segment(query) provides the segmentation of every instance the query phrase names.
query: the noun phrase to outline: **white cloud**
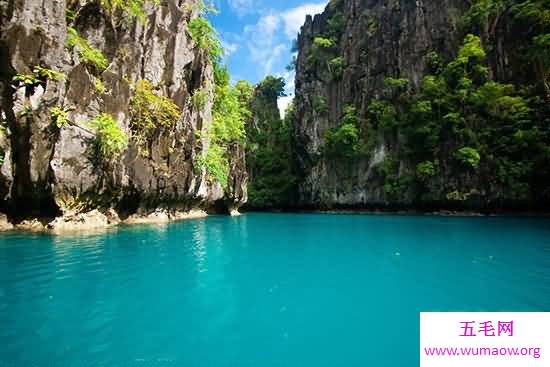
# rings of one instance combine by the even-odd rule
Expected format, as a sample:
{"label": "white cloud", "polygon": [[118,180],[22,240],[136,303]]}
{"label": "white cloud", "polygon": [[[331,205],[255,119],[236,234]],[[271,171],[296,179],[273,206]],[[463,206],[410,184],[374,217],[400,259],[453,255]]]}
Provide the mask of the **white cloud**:
{"label": "white cloud", "polygon": [[292,96],[285,96],[287,97],[282,97],[278,98],[277,102],[281,118],[283,118],[285,117],[285,113],[288,107],[292,101],[294,97]]}
{"label": "white cloud", "polygon": [[305,4],[295,8],[289,10],[281,14],[282,19],[284,26],[285,33],[289,39],[294,39],[299,31],[301,27],[304,23],[307,15],[313,15],[317,14],[322,13],[329,1],[324,1],[319,3],[311,3]]}
{"label": "white cloud", "polygon": [[250,26],[250,25],[245,27],[245,32],[250,32],[254,31],[260,33],[257,35],[261,37],[272,38],[274,35],[275,31],[277,31],[280,23],[280,16],[276,13],[271,13],[260,18],[258,22],[254,25]]}
{"label": "white cloud", "polygon": [[[280,65],[283,60],[281,59],[290,48],[289,41],[295,38],[305,20],[306,15],[313,15],[322,12],[329,0],[323,0],[322,2],[316,3],[309,3],[283,11],[279,12],[272,11],[262,16],[256,24],[247,25],[244,29],[244,36],[251,61],[260,67],[264,75],[271,74],[274,68]],[[294,75],[288,72],[287,75],[282,75],[287,81],[287,92],[293,91],[294,87]],[[252,3],[256,0],[227,0],[231,3],[243,5]]]}
{"label": "white cloud", "polygon": [[234,12],[239,16],[241,17],[252,13],[256,11],[257,7],[258,4],[255,4],[255,0],[227,0],[229,5]]}
{"label": "white cloud", "polygon": [[275,14],[271,14],[264,16],[254,25],[246,26],[244,32],[247,39],[247,45],[252,61],[262,67],[265,74],[271,73],[273,65],[281,55],[285,48],[284,44],[277,43],[276,34],[280,25],[280,17]]}
{"label": "white cloud", "polygon": [[293,71],[286,71],[279,75],[277,75],[283,77],[285,81],[285,93],[289,95],[293,95],[295,90],[295,72]]}
{"label": "white cloud", "polygon": [[291,103],[294,97],[295,83],[295,71],[286,71],[276,76],[281,77],[285,80],[285,90],[286,96],[282,97],[279,97],[277,102],[281,118],[284,118],[288,105]]}
{"label": "white cloud", "polygon": [[220,39],[221,44],[223,49],[224,49],[224,55],[225,57],[229,57],[239,49],[239,44],[226,41],[222,39]]}
{"label": "white cloud", "polygon": [[288,47],[284,44],[278,44],[271,50],[270,55],[265,64],[264,69],[265,74],[271,74],[273,69],[273,65],[280,59],[281,55],[285,50]]}

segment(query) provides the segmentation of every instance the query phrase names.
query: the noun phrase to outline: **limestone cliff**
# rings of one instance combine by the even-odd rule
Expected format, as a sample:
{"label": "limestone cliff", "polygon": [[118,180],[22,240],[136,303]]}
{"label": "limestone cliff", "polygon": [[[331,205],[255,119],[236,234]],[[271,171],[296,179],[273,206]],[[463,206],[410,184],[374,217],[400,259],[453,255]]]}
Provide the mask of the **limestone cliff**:
{"label": "limestone cliff", "polygon": [[[436,103],[420,104],[421,98],[414,97],[423,86],[424,77],[434,70],[434,58],[440,66],[451,61],[457,54],[467,32],[463,20],[472,2],[464,0],[423,1],[393,0],[332,0],[322,14],[307,18],[298,37],[295,113],[292,130],[293,158],[299,183],[297,206],[315,208],[423,207],[430,208],[456,207],[481,209],[524,208],[543,207],[550,199],[549,191],[539,176],[549,177],[544,167],[548,158],[527,157],[519,148],[514,153],[504,152],[501,157],[486,137],[466,135],[488,125],[492,114],[458,117],[462,124],[460,128],[447,127],[444,117],[456,117],[450,113],[429,126],[433,130],[437,129],[436,142],[430,152],[411,154],[414,137],[422,132],[423,125],[412,132],[414,119],[423,120],[416,107],[422,106],[435,111]],[[527,62],[521,59],[521,43],[525,44],[528,38],[526,33],[518,40],[519,32],[513,17],[492,20],[493,31],[491,35],[481,34],[483,46],[487,49],[488,77],[502,82],[515,81],[535,84]],[[540,147],[536,154],[548,147],[548,128],[540,114],[533,112],[530,131],[544,132],[536,142]],[[488,152],[470,168],[459,166],[459,153],[470,153],[469,145]],[[337,139],[350,150],[348,155],[343,145],[337,148],[339,156],[331,156],[329,143]],[[512,140],[508,134],[522,135],[512,128],[507,131],[498,130],[499,138]],[[511,174],[515,168],[532,164],[529,172]],[[496,166],[499,159],[506,161],[507,173],[502,173]],[[385,121],[377,121],[374,113],[390,115]],[[544,94],[536,90],[533,100]],[[449,84],[446,90],[459,89]],[[513,184],[511,176],[520,177]],[[487,81],[480,89],[491,85]],[[337,131],[342,126],[350,129]]]}
{"label": "limestone cliff", "polygon": [[[250,106],[251,116],[246,126],[247,140],[247,168],[250,179],[249,190],[249,201],[246,206],[250,209],[259,210],[278,210],[288,208],[292,204],[295,179],[292,175],[290,161],[290,135],[288,119],[282,119],[277,104],[277,98],[284,95],[284,79],[268,76],[256,86],[250,100]],[[291,109],[288,110],[287,117],[291,115]]]}
{"label": "limestone cliff", "polygon": [[[46,216],[84,212],[97,208],[101,210],[116,209],[120,214],[147,213],[160,209],[187,211],[196,208],[236,209],[247,200],[243,148],[237,145],[232,148],[228,183],[223,185],[210,177],[201,161],[206,156],[209,146],[209,129],[212,119],[213,93],[209,90],[201,103],[192,103],[193,93],[213,84],[213,66],[205,51],[195,45],[188,30],[188,23],[198,15],[195,0],[164,0],[158,4],[145,3],[142,16],[132,16],[115,7],[108,11],[103,2],[66,3],[62,1],[9,0],[1,2],[0,38],[2,139],[0,143],[3,153],[0,182],[0,192],[3,210],[13,217]],[[132,101],[140,81],[151,88],[152,96],[167,97],[176,105],[177,117],[156,126],[141,126],[132,121]],[[127,147],[116,157],[98,160],[96,142],[98,131],[88,123],[100,114],[109,114],[128,138]],[[67,46],[68,32],[86,40],[89,46],[102,52],[108,61],[104,70],[87,64],[81,48]],[[62,73],[63,77],[36,75],[36,66]],[[56,124],[51,111],[56,107],[64,113],[67,123]],[[31,82],[16,81],[20,75],[35,76]]]}

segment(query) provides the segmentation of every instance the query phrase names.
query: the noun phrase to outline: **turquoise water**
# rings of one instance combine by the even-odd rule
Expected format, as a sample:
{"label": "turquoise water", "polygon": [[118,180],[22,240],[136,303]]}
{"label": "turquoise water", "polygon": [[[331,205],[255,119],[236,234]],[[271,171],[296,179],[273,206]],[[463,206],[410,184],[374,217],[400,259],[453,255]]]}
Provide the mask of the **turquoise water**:
{"label": "turquoise water", "polygon": [[163,226],[120,228],[106,234],[84,237],[54,237],[38,235],[8,234],[0,237],[0,366],[186,366],[192,367],[357,366],[418,366],[419,311],[550,311],[550,223],[549,219],[479,218],[456,218],[405,216],[248,214],[238,218],[214,217]]}

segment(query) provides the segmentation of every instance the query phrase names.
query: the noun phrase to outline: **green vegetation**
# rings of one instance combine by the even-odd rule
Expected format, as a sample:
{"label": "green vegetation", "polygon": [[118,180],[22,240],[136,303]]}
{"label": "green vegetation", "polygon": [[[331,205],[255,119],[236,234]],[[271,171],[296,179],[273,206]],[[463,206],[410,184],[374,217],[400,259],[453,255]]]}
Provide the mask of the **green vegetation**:
{"label": "green vegetation", "polygon": [[185,3],[184,5],[184,9],[188,12],[193,12],[193,11],[201,15],[202,16],[204,16],[209,13],[216,14],[218,13],[218,11],[215,7],[211,1],[209,1],[206,3],[202,0],[198,0],[191,3]]}
{"label": "green vegetation", "polygon": [[332,39],[330,39],[322,37],[315,37],[313,43],[313,47],[314,47],[320,50],[323,49],[329,49],[335,46],[335,41]]}
{"label": "green vegetation", "polygon": [[132,116],[132,123],[135,128],[145,130],[163,126],[172,126],[176,123],[180,116],[181,112],[178,106],[169,98],[156,94],[150,81],[146,80],[140,80],[136,82],[134,96],[130,103],[130,108]]}
{"label": "green vegetation", "polygon": [[330,129],[325,132],[325,145],[327,154],[344,158],[353,158],[359,152],[359,130],[354,124],[348,123],[344,123],[333,129]]}
{"label": "green vegetation", "polygon": [[37,64],[33,70],[34,75],[41,79],[45,79],[58,81],[64,79],[64,77],[63,73],[58,72],[48,68],[43,67]]}
{"label": "green vegetation", "polygon": [[385,78],[384,82],[386,87],[390,88],[401,89],[407,87],[409,81],[407,79],[401,78],[397,78],[387,77],[389,78]]}
{"label": "green vegetation", "polygon": [[33,113],[32,107],[28,104],[25,104],[22,111],[20,113],[20,117],[25,118],[32,117]]}
{"label": "green vegetation", "polygon": [[124,151],[128,144],[128,138],[124,131],[119,127],[117,123],[111,115],[104,113],[102,113],[97,116],[87,123],[87,125],[96,130],[96,138],[95,142],[97,151],[102,159],[109,159],[115,157]]}
{"label": "green vegetation", "polygon": [[399,197],[408,190],[412,182],[412,177],[406,174],[400,174],[399,169],[399,160],[395,157],[390,155],[386,157],[382,164],[381,163],[380,171],[384,179],[384,186],[383,186],[385,194],[390,198],[395,198]]}
{"label": "green vegetation", "polygon": [[193,93],[191,97],[191,99],[193,106],[199,110],[203,110],[206,105],[207,104],[210,92],[210,88],[207,86],[203,86],[202,88],[196,89]]}
{"label": "green vegetation", "polygon": [[433,162],[431,161],[426,161],[424,162],[418,163],[416,167],[416,174],[420,181],[426,181],[430,179],[431,177],[435,176],[436,172],[435,166]]}
{"label": "green vegetation", "polygon": [[69,25],[73,23],[75,19],[76,13],[76,11],[75,10],[68,7],[65,10],[65,14],[66,24]]}
{"label": "green vegetation", "polygon": [[235,85],[236,92],[239,100],[242,105],[247,105],[252,97],[253,97],[254,92],[254,88],[249,82],[242,80],[238,81]]}
{"label": "green vegetation", "polygon": [[511,26],[522,30],[521,36],[507,41],[515,43],[509,46],[516,47],[520,55],[524,55],[525,60],[547,92],[550,92],[550,6],[547,0],[475,0],[463,19],[465,27],[473,32],[480,34],[484,40],[492,40],[499,28],[506,22]]}
{"label": "green vegetation", "polygon": [[373,125],[384,130],[390,130],[396,127],[399,123],[398,118],[396,107],[391,103],[385,100],[373,99],[369,105],[367,110],[368,112],[368,116]]}
{"label": "green vegetation", "polygon": [[[341,12],[337,11],[328,21],[328,27],[327,32],[316,37],[314,39],[307,58],[308,63],[311,65],[318,63],[326,66],[326,69],[321,69],[329,73],[326,78],[334,80],[340,80],[344,72],[345,60],[343,56],[338,54],[337,44],[345,27],[345,20]],[[291,70],[295,68],[296,60],[293,60],[293,65],[290,65],[288,69]]]}
{"label": "green vegetation", "polygon": [[108,66],[109,62],[102,52],[98,49],[91,46],[87,40],[81,37],[78,33],[74,27],[68,27],[67,32],[67,47],[70,49],[76,48],[77,51],[81,59],[87,64],[95,68],[100,72],[104,71]]}
{"label": "green vegetation", "polygon": [[229,74],[226,68],[222,68],[218,67],[216,74],[216,90],[214,103],[213,120],[213,127],[212,131],[214,140],[223,145],[227,145],[233,142],[243,142],[245,137],[245,119],[248,118],[250,113],[246,105],[239,99],[240,95],[239,90],[229,84]]}
{"label": "green vegetation", "polygon": [[33,68],[33,74],[23,74],[19,73],[14,76],[12,80],[19,83],[29,87],[34,86],[38,84],[47,80],[53,80],[58,81],[64,79],[64,74],[61,73],[48,68],[38,65]]}
{"label": "green vegetation", "polygon": [[226,156],[226,150],[216,142],[212,142],[208,149],[206,157],[204,158],[201,157],[198,161],[198,167],[204,167],[209,175],[218,182],[225,188],[227,184],[229,175],[229,161]]}
{"label": "green vegetation", "polygon": [[378,26],[375,18],[374,17],[369,15],[367,19],[367,36],[370,37],[374,36],[378,28]]}
{"label": "green vegetation", "polygon": [[441,58],[437,52],[431,51],[426,55],[426,60],[428,65],[430,69],[430,72],[434,74],[440,74],[444,66],[442,61]]}
{"label": "green vegetation", "polygon": [[213,62],[218,62],[220,58],[223,54],[223,50],[216,31],[209,21],[203,17],[198,17],[191,20],[188,25],[188,29],[194,41],[199,48],[206,51]]}
{"label": "green vegetation", "polygon": [[95,89],[97,93],[102,94],[107,94],[107,89],[100,77],[95,77]]}
{"label": "green vegetation", "polygon": [[264,81],[260,82],[253,97],[250,101],[250,108],[254,115],[254,120],[249,120],[247,127],[246,157],[248,170],[250,176],[249,183],[249,206],[253,208],[272,209],[284,207],[289,204],[295,181],[290,165],[290,125],[294,115],[292,104],[288,107],[284,119],[281,119],[276,102],[278,96],[284,95],[285,82],[282,78],[268,76]]}
{"label": "green vegetation", "polygon": [[[248,100],[252,95],[252,87],[241,81],[232,87],[229,82],[230,78],[226,68],[219,65],[223,51],[222,47],[215,30],[207,19],[202,16],[206,13],[214,10],[200,1],[187,11],[197,11],[201,16],[193,19],[188,23],[188,29],[197,47],[205,51],[214,65],[215,86],[205,85],[193,91],[191,98],[192,105],[199,110],[206,106],[212,92],[214,92],[213,119],[212,125],[207,133],[210,143],[204,155],[196,161],[196,168],[205,169],[210,179],[217,181],[224,187],[228,184],[230,158],[227,152],[235,144],[243,144],[245,137],[244,120],[250,116],[247,108]],[[134,95],[130,104],[131,122],[130,126],[133,133],[133,138],[137,141],[139,146],[150,138],[152,133],[160,128],[168,128],[174,126],[181,116],[181,112],[177,105],[170,99],[155,92],[153,85],[148,80],[140,80],[136,82]]]}
{"label": "green vegetation", "polygon": [[[327,77],[333,80],[339,80],[342,76],[344,71],[345,61],[344,57],[338,54],[338,43],[345,29],[346,21],[340,9],[333,9],[334,13],[327,21],[327,29],[325,33],[321,34],[314,38],[306,60],[311,66],[318,63],[327,66],[321,70],[328,72]],[[296,60],[294,59],[287,70],[295,70]]]}
{"label": "green vegetation", "polygon": [[[544,103],[536,89],[530,86],[518,86],[500,83],[491,79],[486,59],[488,54],[483,48],[479,37],[468,33],[455,58],[446,63],[433,51],[426,55],[431,73],[425,77],[419,90],[409,90],[407,80],[403,78],[385,78],[386,91],[383,95],[369,103],[366,119],[376,129],[381,129],[394,141],[400,136],[405,143],[399,151],[400,160],[415,168],[416,187],[411,177],[397,171],[389,162],[383,171],[388,195],[402,189],[405,182],[418,188],[418,195],[424,195],[425,184],[439,174],[445,174],[448,183],[461,182],[461,187],[457,187],[449,193],[447,200],[463,201],[480,192],[491,193],[509,190],[524,198],[541,193],[528,192],[529,183],[550,195],[543,182],[532,182],[534,178],[543,176],[537,171],[548,172],[550,132],[545,126],[547,120],[540,113]],[[348,132],[345,142],[355,143],[354,131],[348,127],[341,132]],[[440,173],[437,162],[445,162],[445,170]],[[351,151],[339,147],[344,152]]]}
{"label": "green vegetation", "polygon": [[313,111],[320,115],[325,115],[328,111],[328,105],[326,99],[323,97],[317,95],[313,97]]}
{"label": "green vegetation", "polygon": [[357,116],[357,112],[355,107],[349,105],[344,108],[344,113],[339,125],[334,128],[326,130],[324,135],[325,153],[330,157],[346,161],[356,158],[363,151],[362,146],[361,132],[359,126],[359,120]]}
{"label": "green vegetation", "polygon": [[332,59],[328,62],[328,67],[331,74],[334,80],[337,80],[341,78],[343,74],[344,70],[344,58],[340,56]]}
{"label": "green vegetation", "polygon": [[161,127],[170,127],[174,126],[180,117],[181,112],[178,106],[169,98],[157,94],[153,89],[151,82],[147,80],[140,80],[136,82],[134,94],[130,102],[130,112],[131,118],[130,125],[134,138],[140,145],[146,141],[151,137],[152,132]]}
{"label": "green vegetation", "polygon": [[335,43],[334,39],[322,37],[315,37],[313,41],[313,45],[312,45],[310,53],[308,57],[308,62],[312,64],[318,62],[325,60],[331,56]]}
{"label": "green vegetation", "polygon": [[459,161],[468,166],[475,169],[479,166],[479,163],[481,159],[480,155],[476,149],[469,147],[464,147],[460,149],[455,153],[455,156]]}
{"label": "green vegetation", "polygon": [[59,106],[55,106],[50,109],[50,113],[53,123],[60,129],[71,121],[68,120],[67,114],[67,110]]}
{"label": "green vegetation", "polygon": [[344,30],[345,26],[345,19],[342,13],[341,12],[337,12],[327,21],[328,27],[328,34],[330,38],[334,39],[338,39],[342,34]]}
{"label": "green vegetation", "polygon": [[262,81],[260,83],[258,87],[263,96],[270,98],[275,98],[281,97],[286,95],[284,91],[285,83],[284,79],[280,77],[276,77],[269,75]]}
{"label": "green vegetation", "polygon": [[[117,10],[122,11],[125,15],[129,15],[131,17],[135,17],[142,22],[145,22],[146,16],[144,8],[146,1],[144,0],[101,0],[102,7],[108,11],[113,12]],[[160,0],[154,0],[151,2],[155,5],[160,5]]]}
{"label": "green vegetation", "polygon": [[26,86],[33,86],[39,83],[40,82],[38,78],[35,75],[31,74],[22,74],[18,73],[13,77],[13,81],[18,82]]}
{"label": "green vegetation", "polygon": [[252,94],[251,87],[246,82],[242,81],[233,86],[230,83],[230,78],[226,67],[223,67],[216,63],[214,68],[215,84],[215,94],[213,110],[213,122],[210,131],[208,132],[210,139],[210,146],[205,158],[199,161],[199,166],[204,167],[211,178],[217,181],[224,187],[228,184],[229,170],[229,160],[228,151],[232,145],[237,144],[242,145],[245,141],[245,120],[250,117],[250,112],[248,108],[248,99]]}

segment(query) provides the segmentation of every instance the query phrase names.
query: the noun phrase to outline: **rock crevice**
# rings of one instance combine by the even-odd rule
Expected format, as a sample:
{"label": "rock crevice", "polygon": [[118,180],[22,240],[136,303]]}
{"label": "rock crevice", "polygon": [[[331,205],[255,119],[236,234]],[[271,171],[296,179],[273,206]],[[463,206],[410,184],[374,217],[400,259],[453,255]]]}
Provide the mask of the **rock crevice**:
{"label": "rock crevice", "polygon": [[[219,201],[226,203],[225,211],[229,213],[245,203],[247,179],[243,154],[234,154],[227,191],[209,176],[199,162],[206,154],[209,144],[208,131],[212,122],[213,95],[209,95],[203,107],[197,109],[191,102],[191,93],[205,83],[213,83],[213,65],[203,50],[196,47],[187,29],[188,22],[199,14],[193,14],[197,1],[187,0],[179,4],[174,0],[164,1],[161,5],[145,4],[143,20],[116,11],[108,12],[95,2],[79,5],[71,22],[67,25],[65,2],[54,1],[10,0],[7,7],[3,7],[0,42],[2,64],[1,81],[2,102],[1,106],[2,136],[0,143],[3,158],[0,176],[0,189],[2,208],[15,221],[31,217],[53,217],[64,214],[73,216],[97,209],[104,212],[114,208],[124,216],[176,209],[186,212],[195,209],[207,210]],[[155,126],[144,141],[132,126],[131,102],[140,79],[150,81],[156,95],[170,98],[181,112],[179,118],[164,126]],[[127,149],[114,157],[100,159],[95,155],[97,132],[89,122],[102,113],[109,114],[128,138]],[[103,71],[87,62],[75,47],[70,50],[66,45],[69,25],[91,46],[101,51],[108,60],[108,67]],[[36,65],[64,74],[62,78],[37,77],[39,81],[26,83],[13,81],[15,75],[33,75]],[[55,106],[65,111],[68,123],[56,127],[51,111]],[[235,146],[236,153],[244,148]],[[109,222],[97,219],[97,223]]]}

